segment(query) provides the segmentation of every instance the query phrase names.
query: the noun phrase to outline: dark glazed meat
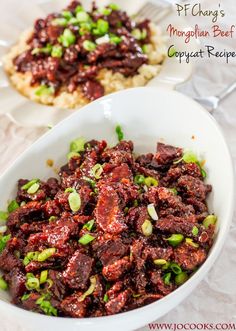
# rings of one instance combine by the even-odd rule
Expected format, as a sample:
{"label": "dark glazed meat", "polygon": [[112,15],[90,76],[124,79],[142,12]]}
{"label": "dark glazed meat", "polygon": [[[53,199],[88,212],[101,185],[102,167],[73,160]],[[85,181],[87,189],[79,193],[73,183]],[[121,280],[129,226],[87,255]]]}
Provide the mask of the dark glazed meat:
{"label": "dark glazed meat", "polygon": [[[113,147],[107,147],[107,141],[90,140],[86,143],[82,137],[71,142],[70,149],[77,149],[65,165],[61,167],[58,179],[51,178],[46,181],[21,179],[18,182],[18,190],[15,199],[8,207],[7,232],[0,236],[0,269],[3,274],[2,284],[7,283],[13,303],[25,309],[48,315],[77,318],[96,317],[120,313],[146,305],[158,300],[172,292],[192,275],[204,262],[213,243],[216,218],[213,214],[209,215],[206,199],[212,187],[204,182],[204,173],[200,162],[186,162],[181,148],[159,143],[156,154],[135,155],[132,141],[121,141]],[[41,31],[46,23],[38,20],[37,29]],[[114,14],[111,19],[114,25],[117,18]],[[130,29],[130,22],[126,22],[126,28]]]}
{"label": "dark glazed meat", "polygon": [[[23,73],[29,72],[32,74],[31,85],[36,86],[42,85],[43,89],[48,88],[48,93],[56,95],[58,92],[66,90],[72,94],[79,86],[84,96],[89,100],[92,101],[104,95],[104,88],[100,82],[98,76],[99,72],[104,68],[124,74],[126,77],[135,75],[143,64],[148,62],[148,58],[141,47],[151,42],[151,32],[149,22],[147,20],[137,23],[130,18],[125,12],[111,5],[99,9],[92,6],[91,10],[87,12],[78,1],[73,1],[69,6],[59,13],[50,14],[44,19],[37,19],[34,25],[34,29],[32,34],[28,41],[29,49],[15,57],[13,62],[17,71]],[[138,35],[134,37],[134,31],[138,31]]]}

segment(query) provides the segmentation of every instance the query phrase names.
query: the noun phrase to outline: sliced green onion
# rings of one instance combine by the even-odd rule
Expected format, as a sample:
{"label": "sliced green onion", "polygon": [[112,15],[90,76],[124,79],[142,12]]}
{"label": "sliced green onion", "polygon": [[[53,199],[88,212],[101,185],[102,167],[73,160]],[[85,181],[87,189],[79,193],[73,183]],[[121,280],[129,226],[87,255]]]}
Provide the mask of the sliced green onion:
{"label": "sliced green onion", "polygon": [[44,250],[40,253],[39,253],[38,257],[38,261],[41,262],[42,262],[49,258],[53,255],[55,254],[56,250],[56,248],[49,248]]}
{"label": "sliced green onion", "polygon": [[84,175],[83,179],[88,182],[91,186],[93,189],[96,185],[96,182],[90,178],[85,176]]}
{"label": "sliced green onion", "polygon": [[206,178],[207,176],[207,174],[205,170],[200,166],[201,174],[203,178]]}
{"label": "sliced green onion", "polygon": [[186,272],[182,272],[175,277],[175,281],[176,285],[180,285],[187,281],[188,277],[187,273]]}
{"label": "sliced green onion", "polygon": [[72,17],[68,20],[68,24],[74,25],[78,25],[79,23],[76,17]]}
{"label": "sliced green onion", "polygon": [[83,229],[88,229],[86,230],[91,231],[94,225],[95,221],[93,218],[92,220],[88,221],[85,225],[84,223]]}
{"label": "sliced green onion", "polygon": [[191,246],[197,248],[199,247],[199,244],[198,244],[192,241],[194,240],[190,238],[185,238],[185,242]]}
{"label": "sliced green onion", "polygon": [[77,212],[80,209],[81,205],[81,199],[79,193],[78,194],[75,190],[75,192],[70,193],[68,197],[68,201],[70,206],[70,208],[73,212]]}
{"label": "sliced green onion", "polygon": [[117,125],[115,129],[118,139],[118,141],[122,141],[124,138],[124,134],[120,125]]}
{"label": "sliced green onion", "polygon": [[92,28],[93,25],[89,22],[82,22],[84,23],[80,23],[79,33],[81,36],[85,35],[85,34],[90,32]]}
{"label": "sliced green onion", "polygon": [[176,274],[180,274],[182,271],[181,267],[176,263],[172,262],[170,265],[170,269]]}
{"label": "sliced green onion", "polygon": [[80,302],[84,301],[86,297],[90,295],[94,292],[96,285],[96,278],[95,276],[91,276],[90,279],[90,285],[87,291],[83,292],[85,293],[79,297],[78,300]]}
{"label": "sliced green onion", "polygon": [[151,218],[156,221],[159,219],[153,203],[149,204],[147,207],[148,213]]}
{"label": "sliced green onion", "polygon": [[167,264],[167,261],[164,259],[156,259],[152,261],[155,263],[153,264],[157,265],[161,265],[162,266]]}
{"label": "sliced green onion", "polygon": [[83,137],[79,137],[81,138],[78,138],[74,140],[70,143],[70,152],[81,152],[85,150],[84,147],[85,143],[85,139]]}
{"label": "sliced green onion", "polygon": [[23,263],[25,266],[29,264],[31,260],[32,261],[37,261],[38,259],[39,252],[35,251],[37,252],[28,252],[23,261]]}
{"label": "sliced green onion", "polygon": [[97,179],[100,179],[101,175],[103,171],[103,168],[101,164],[95,164],[97,165],[93,166],[92,171],[93,176]]}
{"label": "sliced green onion", "polygon": [[42,53],[46,54],[50,54],[52,49],[52,45],[51,44],[47,44],[47,46],[46,47],[38,48],[34,48],[31,53],[33,55]]}
{"label": "sliced green onion", "polygon": [[136,185],[137,183],[139,185],[144,183],[145,179],[146,178],[142,175],[137,175],[134,177],[134,181]]}
{"label": "sliced green onion", "polygon": [[31,294],[25,294],[21,297],[21,301],[24,301],[29,299],[30,295]]}
{"label": "sliced green onion", "polygon": [[108,34],[105,34],[105,35],[99,38],[98,38],[95,40],[96,44],[100,45],[105,43],[109,43],[110,42],[110,38]]}
{"label": "sliced green onion", "polygon": [[166,239],[170,245],[172,245],[174,247],[181,243],[183,241],[184,237],[182,234],[173,234],[168,238]]}
{"label": "sliced green onion", "polygon": [[204,219],[203,224],[205,228],[207,228],[211,225],[215,225],[217,221],[217,217],[214,215],[209,215]]}
{"label": "sliced green onion", "polygon": [[54,19],[53,19],[51,23],[53,23],[51,24],[55,26],[59,26],[66,27],[68,23],[68,22],[66,18],[56,18]]}
{"label": "sliced green onion", "polygon": [[51,222],[56,220],[58,218],[55,216],[50,216],[49,220],[47,221]]}
{"label": "sliced green onion", "polygon": [[156,178],[150,177],[146,177],[144,181],[145,185],[149,187],[154,186],[158,186],[158,180],[154,179]]}
{"label": "sliced green onion", "polygon": [[73,188],[69,187],[65,189],[65,193],[70,193],[75,192],[77,191]]}
{"label": "sliced green onion", "polygon": [[102,19],[98,19],[98,21],[96,23],[96,28],[92,31],[94,35],[103,35],[107,33],[109,29],[109,23],[106,21]]}
{"label": "sliced green onion", "polygon": [[0,235],[0,253],[3,251],[6,246],[6,245],[8,241],[8,239],[9,241],[11,237],[10,233],[9,235],[5,235],[5,236]]}
{"label": "sliced green onion", "polygon": [[59,45],[54,45],[52,49],[51,56],[54,57],[61,58],[63,53],[62,47]]}
{"label": "sliced green onion", "polygon": [[2,234],[6,232],[7,230],[7,226],[5,225],[1,226],[0,227],[0,234]]}
{"label": "sliced green onion", "polygon": [[38,190],[40,186],[39,183],[33,183],[35,184],[31,185],[27,191],[27,193],[31,194],[35,194]]}
{"label": "sliced green onion", "polygon": [[176,161],[174,161],[174,164],[176,164],[182,161],[182,160],[187,163],[196,163],[198,162],[198,158],[197,157],[194,153],[190,151],[186,151],[180,159]]}
{"label": "sliced green onion", "polygon": [[146,54],[149,53],[150,45],[148,44],[144,44],[142,47],[143,54],[144,53]]}
{"label": "sliced green onion", "polygon": [[48,274],[48,270],[43,270],[42,272],[41,270],[40,279],[40,284],[42,284],[46,282],[47,280]]}
{"label": "sliced green onion", "polygon": [[132,35],[135,39],[140,40],[145,39],[147,35],[147,31],[145,29],[141,31],[141,30],[137,28],[133,30],[132,31],[131,33]]}
{"label": "sliced green onion", "polygon": [[108,293],[106,293],[103,298],[103,300],[106,304],[109,300],[109,298],[107,294]]}
{"label": "sliced green onion", "polygon": [[76,15],[78,12],[84,12],[85,11],[83,7],[80,5],[78,5],[75,10]]}
{"label": "sliced green onion", "polygon": [[143,234],[146,236],[150,236],[152,234],[153,228],[152,224],[150,220],[145,220],[141,227],[142,229]]}
{"label": "sliced green onion", "polygon": [[102,7],[104,8],[100,8],[98,9],[99,13],[100,13],[105,16],[111,15],[110,14],[112,10],[110,9],[112,8],[108,8]]}
{"label": "sliced green onion", "polygon": [[169,189],[171,193],[172,192],[174,195],[178,195],[178,192],[176,188],[171,188]]}
{"label": "sliced green onion", "polygon": [[68,20],[73,17],[73,15],[70,11],[64,10],[66,11],[62,11],[62,13],[61,13],[63,17],[67,19]]}
{"label": "sliced green onion", "polygon": [[192,234],[195,236],[197,236],[199,231],[197,226],[193,226],[192,230]]}
{"label": "sliced green onion", "polygon": [[65,29],[63,33],[58,39],[58,40],[64,47],[68,47],[75,43],[76,39],[76,37],[73,32],[69,29]]}
{"label": "sliced green onion", "polygon": [[69,152],[67,155],[67,159],[70,160],[71,158],[75,158],[76,156],[76,158],[80,157],[80,154],[77,152]]}
{"label": "sliced green onion", "polygon": [[29,277],[29,274],[26,274],[27,280],[26,279],[26,284],[25,284],[27,289],[30,290],[38,290],[40,286],[39,279],[37,278],[32,274],[31,273]]}
{"label": "sliced green onion", "polygon": [[163,280],[165,284],[166,285],[170,285],[171,273],[170,272],[165,274],[164,273]]}
{"label": "sliced green onion", "polygon": [[76,13],[76,18],[79,23],[86,22],[90,20],[90,18],[89,14],[84,11],[80,11]]}
{"label": "sliced green onion", "polygon": [[19,205],[16,200],[13,200],[9,203],[8,208],[8,212],[10,213],[14,211],[19,208]]}
{"label": "sliced green onion", "polygon": [[29,181],[24,185],[20,188],[23,190],[27,190],[34,184],[40,181],[38,180],[40,179],[34,179],[30,181]]}
{"label": "sliced green onion", "polygon": [[0,289],[3,290],[7,290],[8,286],[7,282],[1,277],[0,278]]}
{"label": "sliced green onion", "polygon": [[89,40],[85,40],[83,43],[83,45],[84,49],[88,51],[92,51],[96,49],[96,44]]}
{"label": "sliced green onion", "polygon": [[116,35],[110,35],[110,42],[115,43],[113,44],[117,44],[121,43],[122,39],[122,38]]}
{"label": "sliced green onion", "polygon": [[8,212],[2,211],[0,211],[0,220],[5,221],[6,221],[9,215]]}
{"label": "sliced green onion", "polygon": [[117,4],[113,3],[112,3],[108,5],[108,7],[115,11],[120,9],[120,8]]}
{"label": "sliced green onion", "polygon": [[46,299],[45,295],[42,295],[36,302],[36,304],[40,306],[41,310],[47,315],[52,316],[57,316],[57,309],[51,305],[50,301],[46,300]]}
{"label": "sliced green onion", "polygon": [[141,294],[133,294],[135,293],[132,294],[133,298],[137,298],[143,295]]}
{"label": "sliced green onion", "polygon": [[133,206],[136,207],[139,205],[138,200],[136,198],[133,203]]}
{"label": "sliced green onion", "polygon": [[41,96],[52,95],[56,92],[55,91],[54,87],[45,85],[41,85],[36,89],[35,94],[35,95],[40,97]]}
{"label": "sliced green onion", "polygon": [[95,238],[94,236],[93,238],[93,236],[89,234],[87,234],[83,235],[79,240],[79,243],[83,245],[86,245],[93,241]]}

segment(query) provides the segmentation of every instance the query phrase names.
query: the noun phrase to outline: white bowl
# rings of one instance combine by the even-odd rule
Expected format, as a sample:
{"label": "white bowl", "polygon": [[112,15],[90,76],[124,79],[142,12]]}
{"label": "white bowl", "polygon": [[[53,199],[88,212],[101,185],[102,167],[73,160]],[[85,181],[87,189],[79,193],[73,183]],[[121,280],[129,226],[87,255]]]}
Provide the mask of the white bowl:
{"label": "white bowl", "polygon": [[[31,101],[22,95],[12,87],[1,63],[1,59],[9,51],[10,45],[15,44],[18,39],[21,32],[33,26],[35,19],[43,17],[52,12],[58,11],[67,6],[70,0],[39,0],[35,1],[21,0],[21,6],[18,5],[18,0],[4,1],[2,10],[5,14],[0,21],[0,91],[1,95],[0,104],[0,114],[4,113],[14,122],[19,125],[24,126],[37,127],[46,126],[50,124],[54,125],[64,118],[70,115],[75,110],[60,109],[56,107],[47,106]],[[192,63],[180,63],[174,56],[173,58],[166,58],[162,66],[161,72],[153,79],[148,83],[155,86],[165,84],[172,88],[186,81],[191,76],[193,69]],[[188,22],[177,15],[175,11],[159,23],[165,35],[167,26],[171,23],[179,30],[192,30]],[[169,45],[175,44],[175,49],[183,51],[196,51],[198,48],[198,42],[194,39],[187,44],[185,43],[183,38],[173,37],[166,43]],[[137,1],[133,0],[128,1],[124,0],[115,0],[119,5],[130,14],[134,14],[147,0],[141,0]],[[88,9],[91,5],[92,0],[82,0],[83,3]],[[102,5],[112,2],[112,0],[103,0]]]}
{"label": "white bowl", "polygon": [[232,217],[234,193],[234,186],[233,169],[230,155],[222,133],[214,119],[198,104],[180,93],[163,89],[151,88],[136,88],[106,96],[83,108],[80,112],[76,112],[55,127],[42,137],[20,156],[17,160],[0,178],[0,194],[1,198],[0,209],[6,208],[7,200],[13,197],[16,192],[16,183],[19,178],[33,178],[38,177],[44,179],[55,174],[52,169],[46,166],[46,159],[53,159],[57,168],[65,163],[68,150],[69,142],[76,137],[83,136],[88,139],[106,139],[111,144],[117,141],[114,128],[118,123],[122,126],[126,139],[133,139],[136,152],[143,152],[154,151],[158,140],[193,150],[206,159],[207,181],[214,186],[208,202],[210,210],[215,212],[219,219],[217,233],[214,244],[205,263],[199,269],[188,281],[176,290],[162,299],[144,307],[129,312],[107,317],[77,319],[49,317],[27,311],[8,303],[9,298],[5,292],[0,293],[0,305],[1,327],[6,323],[12,327],[8,330],[40,331],[44,330],[57,331],[76,331],[133,330],[146,324],[165,314],[183,300],[198,284],[213,264],[221,249]]}

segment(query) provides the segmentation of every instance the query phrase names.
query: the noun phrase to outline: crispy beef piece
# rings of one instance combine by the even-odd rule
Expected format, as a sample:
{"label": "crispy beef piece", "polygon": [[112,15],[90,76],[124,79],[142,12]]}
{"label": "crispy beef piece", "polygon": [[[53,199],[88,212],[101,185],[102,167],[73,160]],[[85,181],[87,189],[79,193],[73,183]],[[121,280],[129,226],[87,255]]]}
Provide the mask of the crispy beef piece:
{"label": "crispy beef piece", "polygon": [[29,223],[25,223],[20,226],[20,230],[21,230],[23,234],[27,236],[34,233],[42,232],[44,226],[48,224],[48,221],[39,221],[41,222],[36,221],[35,222]]}
{"label": "crispy beef piece", "polygon": [[26,300],[22,300],[21,302],[21,306],[25,309],[35,312],[42,313],[42,312],[39,305],[36,304],[36,301],[42,296],[38,293],[33,292],[31,293],[30,293],[28,298]]}
{"label": "crispy beef piece", "polygon": [[20,269],[16,268],[14,268],[7,274],[6,279],[8,283],[10,292],[12,298],[12,302],[15,303],[19,303],[19,297],[21,297],[24,293],[26,290],[25,283],[26,279],[24,274]]}
{"label": "crispy beef piece", "polygon": [[187,197],[186,202],[189,204],[193,206],[197,214],[202,213],[200,214],[204,214],[205,212],[206,217],[208,213],[207,212],[208,209],[206,203],[198,200],[197,198],[188,198]]}
{"label": "crispy beef piece", "polygon": [[88,280],[92,271],[93,259],[86,255],[77,250],[70,259],[65,270],[63,273],[64,281],[73,289],[85,289]]}
{"label": "crispy beef piece", "polygon": [[119,10],[114,10],[116,11],[112,11],[110,15],[107,16],[107,20],[108,20],[110,26],[115,28],[122,24],[122,25],[126,27],[127,30],[131,31],[134,26],[133,25],[129,17],[126,13],[126,12]]}
{"label": "crispy beef piece", "polygon": [[36,201],[32,201],[23,206],[20,207],[11,213],[10,214],[7,221],[7,226],[10,230],[14,232],[15,231],[19,228],[22,223],[26,222],[30,222],[34,220],[35,219],[40,219],[42,216],[42,205],[41,203]]}
{"label": "crispy beef piece", "polygon": [[49,270],[48,278],[52,280],[53,282],[52,286],[50,288],[50,292],[56,299],[61,300],[65,297],[66,293],[66,286],[63,280],[62,272],[54,270]]}
{"label": "crispy beef piece", "polygon": [[137,163],[134,163],[133,167],[136,173],[141,174],[145,176],[146,177],[152,177],[158,180],[159,181],[160,176],[159,172],[154,169],[150,169],[140,165],[140,164],[136,162]]}
{"label": "crispy beef piece", "polygon": [[105,140],[99,141],[95,140],[94,138],[93,140],[91,140],[85,143],[85,151],[87,152],[93,150],[100,156],[103,152],[107,146],[107,142]]}
{"label": "crispy beef piece", "polygon": [[167,285],[165,284],[161,275],[161,271],[159,270],[157,271],[155,271],[151,272],[150,278],[151,282],[155,287],[158,292],[165,296],[166,295],[173,291],[176,287],[173,283],[170,283],[170,285]]}
{"label": "crispy beef piece", "polygon": [[[170,260],[173,254],[173,249],[172,247],[168,247],[164,248],[165,247],[160,247],[156,246],[156,247],[147,246],[146,248],[145,246],[143,253],[143,257],[145,260],[150,259],[153,261],[153,260],[158,259]],[[158,220],[157,224],[159,222]]]}
{"label": "crispy beef piece", "polygon": [[22,268],[22,264],[20,260],[15,256],[13,251],[11,251],[7,248],[5,248],[0,255],[0,269],[2,269],[4,271],[9,272],[14,269],[17,268],[21,269]]}
{"label": "crispy beef piece", "polygon": [[145,266],[145,261],[142,257],[143,249],[146,244],[147,244],[147,240],[142,238],[140,239],[138,239],[134,240],[132,244],[130,249],[131,255],[131,260],[135,265],[137,270],[143,270],[144,264]]}
{"label": "crispy beef piece", "polygon": [[122,288],[123,290],[124,285],[123,281],[117,281],[107,292],[107,293],[109,300],[111,300],[115,298],[120,291],[121,293]]}
{"label": "crispy beef piece", "polygon": [[158,164],[163,165],[168,164],[172,162],[181,158],[182,154],[182,150],[183,149],[172,146],[164,144],[159,142],[157,145],[157,152],[155,156],[154,157]]}
{"label": "crispy beef piece", "polygon": [[100,191],[98,198],[97,205],[95,213],[97,223],[102,230],[106,232],[114,234],[118,234],[122,232],[127,229],[127,225],[124,222],[124,217],[119,207],[119,202],[118,195],[115,190],[111,187],[107,186],[108,187],[103,187]]}
{"label": "crispy beef piece", "polygon": [[111,43],[105,43],[98,45],[95,50],[89,53],[88,56],[88,62],[91,63],[95,62],[99,59],[107,56],[107,52],[109,52],[115,49],[116,49],[116,45]]}
{"label": "crispy beef piece", "polygon": [[[128,183],[132,178],[132,173],[130,169],[127,164],[124,163],[119,166],[115,166],[108,174],[105,174],[105,183],[114,182],[119,182],[125,179],[129,180],[124,182]],[[105,168],[104,171],[105,173]]]}
{"label": "crispy beef piece", "polygon": [[93,177],[92,173],[92,169],[94,165],[98,162],[98,158],[97,153],[93,150],[86,153],[86,157],[83,162],[80,168],[84,176],[89,177]]}
{"label": "crispy beef piece", "polygon": [[93,101],[103,96],[105,92],[103,85],[99,82],[95,80],[87,80],[82,86],[82,90],[85,97],[91,101]]}
{"label": "crispy beef piece", "polygon": [[33,261],[32,261],[28,264],[25,267],[25,271],[28,273],[33,273],[44,269],[53,268],[55,265],[56,264],[52,261],[47,261],[49,260],[43,262]]}
{"label": "crispy beef piece", "polygon": [[103,266],[106,266],[113,263],[124,256],[128,251],[128,247],[123,243],[121,239],[114,238],[114,240],[110,240],[106,241],[103,243],[96,249],[98,258],[102,262]]}
{"label": "crispy beef piece", "polygon": [[133,157],[132,153],[133,149],[133,143],[130,141],[122,141],[114,147],[112,148],[107,148],[102,155],[102,159],[104,162],[108,162],[112,164],[119,165],[126,163],[129,165],[133,163]]}
{"label": "crispy beef piece", "polygon": [[156,301],[157,300],[161,299],[164,296],[160,294],[152,294],[148,293],[141,296],[142,297],[135,298],[134,297],[133,302],[128,308],[130,309],[128,310],[133,309],[147,305],[152,303]]}
{"label": "crispy beef piece", "polygon": [[146,206],[141,206],[139,207],[134,207],[129,210],[128,215],[128,224],[132,224],[132,227],[139,233],[143,235],[142,226],[145,220],[148,219],[149,219],[148,211]]}
{"label": "crispy beef piece", "polygon": [[123,309],[127,302],[130,296],[130,291],[128,290],[126,290],[118,294],[115,298],[108,301],[105,306],[107,314],[110,315],[118,313]]}
{"label": "crispy beef piece", "polygon": [[32,65],[31,62],[33,59],[33,54],[32,56],[31,51],[25,51],[14,58],[13,63],[17,71],[24,73],[31,70]]}
{"label": "crispy beef piece", "polygon": [[131,267],[131,264],[128,257],[125,257],[121,259],[114,262],[114,263],[103,267],[102,272],[104,277],[109,281],[116,281],[120,279]]}
{"label": "crispy beef piece", "polygon": [[44,214],[47,218],[50,218],[50,216],[59,216],[61,212],[61,210],[58,202],[54,200],[49,200],[45,202],[45,203],[42,207]]}
{"label": "crispy beef piece", "polygon": [[54,178],[49,178],[46,182],[45,184],[44,182],[43,188],[45,189],[47,197],[54,198],[56,194],[60,188],[60,185],[58,179]]}
{"label": "crispy beef piece", "polygon": [[203,181],[197,178],[187,175],[183,175],[185,176],[181,176],[178,180],[178,186],[179,188],[186,196],[191,198],[191,197],[199,199],[200,201],[204,201],[206,198],[208,193],[211,192],[212,188],[210,185],[206,185]]}
{"label": "crispy beef piece", "polygon": [[102,296],[103,298],[104,292],[103,280],[102,277],[100,275],[96,275],[96,284],[95,288],[93,292],[93,296],[96,298],[100,299]]}
{"label": "crispy beef piece", "polygon": [[184,269],[192,271],[193,270],[204,262],[207,256],[205,249],[201,248],[196,248],[186,243],[184,243],[180,245],[174,250],[174,261],[180,265]]}
{"label": "crispy beef piece", "polygon": [[154,155],[152,153],[148,153],[148,154],[141,155],[136,158],[136,163],[138,163],[143,167],[149,167],[153,159]]}
{"label": "crispy beef piece", "polygon": [[67,297],[61,302],[60,307],[63,312],[66,316],[68,316],[76,318],[81,318],[85,317],[87,312],[87,308],[90,302],[90,298],[88,297],[84,298],[86,299],[82,301],[79,300],[80,296],[84,293],[80,292],[77,292]]}

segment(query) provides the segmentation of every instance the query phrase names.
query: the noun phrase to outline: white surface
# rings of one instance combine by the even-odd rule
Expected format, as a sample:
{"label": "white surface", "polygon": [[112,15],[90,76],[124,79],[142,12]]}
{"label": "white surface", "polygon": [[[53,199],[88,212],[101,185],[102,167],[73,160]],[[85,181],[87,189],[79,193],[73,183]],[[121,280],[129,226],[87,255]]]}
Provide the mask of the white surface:
{"label": "white surface", "polygon": [[[236,214],[222,252],[209,273],[187,299],[186,299],[174,309],[163,317],[157,320],[158,323],[187,323],[200,322],[198,323],[236,322],[236,289],[235,285],[236,263]],[[226,64],[222,61],[213,60],[209,61],[198,60],[194,75],[188,84],[183,85],[181,91],[191,96],[204,96],[217,93],[229,83],[236,79],[236,68],[235,64]],[[47,129],[20,128],[14,125],[4,116],[0,114],[0,172],[6,169],[18,155]],[[234,168],[236,165],[236,112],[235,108],[236,94],[235,93],[222,103],[214,115],[224,132],[234,160]],[[228,26],[235,23],[236,11],[235,0],[225,0],[222,4],[227,13],[224,26]],[[0,331],[18,331],[13,323],[15,318],[13,316],[7,319],[6,316],[1,321]],[[221,40],[218,39],[210,41],[222,48],[227,47],[232,50],[235,49],[235,39],[231,40]],[[212,26],[209,20],[188,17],[188,21],[193,25],[197,23],[204,27]],[[203,2],[207,8],[216,8],[219,2],[216,0],[208,0]],[[1,8],[4,2],[10,2],[6,0],[1,0]],[[147,331],[149,327],[141,329]]]}
{"label": "white surface", "polygon": [[[117,315],[99,318],[74,319],[68,318],[61,319],[44,316],[26,311],[0,301],[0,310],[1,322],[5,317],[16,316],[14,324],[28,331],[39,331],[47,329],[51,331],[77,330],[84,331],[122,330],[127,331],[133,330],[162,316],[182,301],[200,282],[215,261],[223,245],[232,218],[234,195],[233,169],[230,155],[223,136],[217,124],[210,114],[197,104],[182,94],[173,91],[158,89],[156,87],[131,89],[104,97],[76,112],[56,126],[28,149],[18,159],[0,178],[0,192],[1,200],[0,209],[4,209],[9,198],[13,198],[16,190],[15,184],[18,178],[33,178],[38,177],[44,179],[54,175],[52,170],[47,167],[46,162],[48,158],[53,159],[56,167],[66,162],[66,155],[70,141],[79,134],[87,139],[106,139],[110,145],[116,142],[115,126],[119,123],[122,127],[126,138],[134,141],[136,153],[154,151],[156,147],[156,142],[161,140],[169,144],[174,144],[193,151],[201,155],[206,159],[207,181],[213,185],[213,191],[208,201],[209,209],[218,216],[217,234],[212,248],[205,263],[198,270],[186,283],[170,294],[162,299],[142,308]],[[5,291],[0,291],[0,298],[7,300]],[[145,117],[142,111],[145,107]],[[36,157],[38,161],[34,164]],[[195,139],[191,139],[194,134]]]}

